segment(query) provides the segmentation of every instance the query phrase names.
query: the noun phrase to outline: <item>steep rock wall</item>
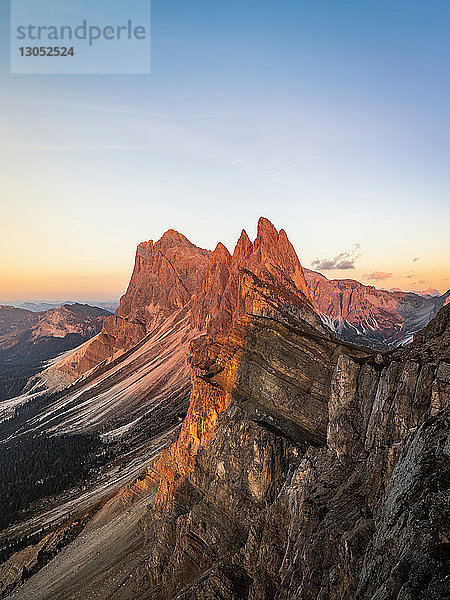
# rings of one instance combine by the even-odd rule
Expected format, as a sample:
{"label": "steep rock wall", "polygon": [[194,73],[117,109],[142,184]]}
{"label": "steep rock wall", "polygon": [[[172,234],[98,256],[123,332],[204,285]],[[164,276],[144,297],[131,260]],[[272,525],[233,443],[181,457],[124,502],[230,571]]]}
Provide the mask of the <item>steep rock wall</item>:
{"label": "steep rock wall", "polygon": [[[135,587],[140,597],[198,599],[373,599],[442,599],[448,591],[447,521],[448,517],[448,416],[445,407],[449,396],[449,355],[442,353],[443,341],[449,339],[448,310],[440,318],[438,338],[432,322],[427,335],[411,349],[377,356],[336,345],[331,352],[326,339],[310,341],[300,329],[294,334],[283,325],[269,323],[254,337],[244,334],[246,350],[234,352],[215,374],[217,360],[213,361],[209,372],[195,372],[191,408],[183,427],[185,434],[153,468],[160,480],[156,504],[142,521],[148,542],[146,566],[142,568]],[[320,400],[314,398],[316,431],[305,428],[305,417],[309,412],[304,382],[308,372],[308,360],[296,374],[297,396],[286,384],[295,371],[295,360],[310,353],[312,362],[318,360],[317,344],[325,348],[332,376],[322,366],[324,391],[328,380],[327,418],[321,416]],[[277,337],[284,356],[283,368],[276,367],[277,357],[265,364],[266,378],[247,376],[255,373],[254,358],[272,335]],[[297,412],[289,411],[290,419],[300,426],[295,436],[279,416],[280,399],[274,392],[274,372]],[[237,328],[214,354],[228,356],[243,334]],[[257,326],[258,318],[239,325],[246,331]],[[245,407],[249,397],[266,415]],[[213,419],[207,418],[213,406],[216,410]],[[292,350],[287,354],[282,337]],[[206,428],[209,434],[198,436]]]}

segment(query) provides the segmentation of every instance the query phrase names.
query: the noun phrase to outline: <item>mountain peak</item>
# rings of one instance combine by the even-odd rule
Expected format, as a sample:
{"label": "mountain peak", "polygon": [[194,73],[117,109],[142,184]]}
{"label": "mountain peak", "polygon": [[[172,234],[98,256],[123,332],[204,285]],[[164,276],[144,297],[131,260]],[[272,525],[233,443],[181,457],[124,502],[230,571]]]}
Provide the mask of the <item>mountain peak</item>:
{"label": "mountain peak", "polygon": [[219,262],[228,263],[231,261],[231,254],[222,242],[219,242],[214,250],[211,254],[209,260],[210,264],[215,262]]}
{"label": "mountain peak", "polygon": [[253,245],[248,236],[245,230],[243,229],[239,238],[236,244],[233,254],[233,259],[238,261],[247,258],[251,254],[253,249]]}
{"label": "mountain peak", "polygon": [[191,242],[181,233],[174,229],[168,229],[160,238],[159,242],[165,241],[169,241],[175,244],[185,245],[186,243],[191,245]]}
{"label": "mountain peak", "polygon": [[152,248],[154,244],[153,240],[147,240],[149,241],[144,241],[138,244],[138,248],[145,249]]}
{"label": "mountain peak", "polygon": [[278,238],[278,232],[270,220],[264,217],[260,217],[258,221],[257,240],[276,239]]}

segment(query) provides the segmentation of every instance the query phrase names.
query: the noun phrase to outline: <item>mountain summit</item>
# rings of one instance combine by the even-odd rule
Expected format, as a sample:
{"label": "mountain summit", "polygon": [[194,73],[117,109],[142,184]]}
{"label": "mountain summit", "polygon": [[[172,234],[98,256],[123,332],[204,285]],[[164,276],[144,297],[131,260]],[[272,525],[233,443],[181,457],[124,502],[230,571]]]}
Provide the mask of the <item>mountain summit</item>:
{"label": "mountain summit", "polygon": [[114,316],[105,320],[101,333],[74,355],[51,368],[75,379],[100,362],[126,350],[149,335],[170,318],[177,322],[187,319],[195,333],[211,333],[229,326],[246,312],[270,312],[271,306],[281,303],[296,307],[297,312],[320,328],[320,323],[312,309],[310,291],[297,255],[284,230],[278,231],[268,219],[260,217],[256,239],[252,243],[243,230],[232,255],[220,241],[213,252],[197,247],[179,232],[169,229],[155,244],[152,240],[138,244],[134,268],[129,285]]}
{"label": "mountain summit", "polygon": [[[192,334],[210,334],[228,327],[245,314],[251,312],[268,314],[284,305],[287,313],[299,315],[319,329],[325,327],[343,339],[382,350],[410,341],[414,332],[425,326],[445,303],[447,295],[423,298],[415,294],[382,290],[351,280],[329,280],[320,274],[302,267],[295,250],[283,229],[278,231],[267,218],[261,217],[258,222],[257,234],[253,243],[243,229],[231,255],[220,241],[214,251],[202,249],[190,242],[184,235],[173,229],[167,230],[157,242],[150,240],[138,245],[130,283],[115,314],[104,321],[102,332],[76,353],[52,366],[46,377],[47,382],[74,380],[101,362],[125,351],[154,332],[171,318],[174,332],[179,322],[188,323]],[[52,373],[63,373],[65,378],[51,377]]]}

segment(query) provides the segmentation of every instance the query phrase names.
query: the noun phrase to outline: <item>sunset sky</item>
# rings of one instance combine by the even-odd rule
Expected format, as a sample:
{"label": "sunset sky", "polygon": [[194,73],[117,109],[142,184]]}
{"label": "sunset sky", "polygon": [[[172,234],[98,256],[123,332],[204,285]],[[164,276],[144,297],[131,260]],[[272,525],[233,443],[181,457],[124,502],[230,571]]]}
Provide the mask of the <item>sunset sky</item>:
{"label": "sunset sky", "polygon": [[450,35],[450,5],[448,1],[297,0],[280,3],[248,0],[222,2],[154,0],[152,4],[152,71],[151,75],[10,75],[9,70],[9,2],[0,2],[0,196],[2,204],[0,302],[18,299],[111,299],[121,296],[128,282],[137,243],[158,238],[168,227],[180,230],[196,245],[213,249],[219,239],[231,250],[242,228],[254,237],[258,217],[263,215],[287,231],[304,267],[315,268],[331,278],[352,278],[384,288],[447,290],[450,286],[449,257]]}

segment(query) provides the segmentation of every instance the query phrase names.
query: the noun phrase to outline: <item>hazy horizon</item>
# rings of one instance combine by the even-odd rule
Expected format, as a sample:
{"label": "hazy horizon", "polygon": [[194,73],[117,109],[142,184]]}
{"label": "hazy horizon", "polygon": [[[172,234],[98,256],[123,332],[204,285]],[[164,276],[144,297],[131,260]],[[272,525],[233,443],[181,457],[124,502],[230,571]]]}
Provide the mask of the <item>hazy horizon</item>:
{"label": "hazy horizon", "polygon": [[281,7],[268,2],[226,3],[154,1],[152,7],[152,73],[148,75],[10,75],[9,70],[9,17],[7,3],[0,5],[0,76],[2,93],[0,97],[0,186],[4,224],[1,244],[0,301],[15,299],[89,298],[97,301],[117,298],[124,293],[132,270],[136,244],[159,237],[169,228],[177,229],[198,246],[211,249],[221,240],[231,251],[243,227],[254,239],[258,217],[265,214],[279,230],[284,227],[304,267],[318,270],[331,279],[351,278],[384,289],[422,290],[433,287],[444,293],[450,286],[448,267],[449,194],[448,163],[450,132],[449,36],[450,4],[439,0],[431,6],[423,3],[288,1]]}
{"label": "hazy horizon", "polygon": [[[65,296],[58,292],[53,295],[43,296],[23,297],[19,296],[15,298],[7,297],[3,299],[0,295],[0,303],[7,301],[14,303],[34,302],[38,303],[75,302],[118,302],[120,298],[125,292],[133,269],[135,253],[134,252],[130,262],[129,272],[123,289],[116,295],[104,296],[106,295],[92,296],[86,296],[73,294],[73,297]],[[370,285],[376,288],[391,291],[402,291],[416,293],[431,292],[435,291],[441,294],[445,293],[447,289],[440,289],[423,286],[415,288],[401,288],[384,286],[377,281],[377,275],[380,276],[380,281],[386,280],[390,282],[390,277],[386,278],[384,273],[378,273],[376,272],[372,274],[371,281],[363,285]],[[348,265],[343,268],[325,269],[312,266],[308,267],[301,265],[305,268],[308,268],[322,274],[329,279],[351,279],[359,281],[352,273],[357,270]],[[352,251],[344,254],[345,256],[341,259],[341,263],[346,262],[350,264],[358,259],[358,247]],[[237,238],[232,245],[224,244],[232,255]],[[257,232],[249,237],[253,240]],[[212,251],[215,246],[205,249]],[[161,236],[159,236],[152,241],[156,242]],[[222,242],[219,239],[217,243]],[[187,238],[193,243],[191,239]]]}

